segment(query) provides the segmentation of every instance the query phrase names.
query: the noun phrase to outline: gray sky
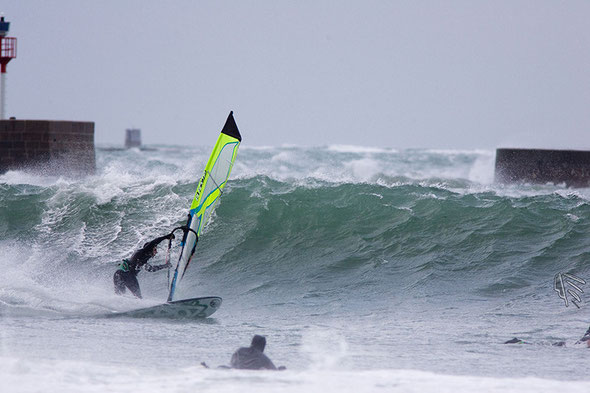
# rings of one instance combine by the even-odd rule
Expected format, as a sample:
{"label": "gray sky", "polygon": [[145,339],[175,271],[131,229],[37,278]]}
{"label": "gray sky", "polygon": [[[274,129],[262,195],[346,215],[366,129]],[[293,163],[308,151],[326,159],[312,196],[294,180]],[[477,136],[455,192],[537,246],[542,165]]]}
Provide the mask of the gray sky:
{"label": "gray sky", "polygon": [[8,65],[7,115],[30,119],[95,120],[97,143],[123,144],[125,128],[141,127],[144,143],[210,145],[232,109],[246,145],[312,145],[345,144],[399,148],[417,147],[458,149],[512,147],[532,147],[590,149],[590,1],[374,1],[272,0],[242,1],[60,0],[48,1],[11,0],[0,5],[0,10],[11,23],[10,36],[18,37],[18,58]]}

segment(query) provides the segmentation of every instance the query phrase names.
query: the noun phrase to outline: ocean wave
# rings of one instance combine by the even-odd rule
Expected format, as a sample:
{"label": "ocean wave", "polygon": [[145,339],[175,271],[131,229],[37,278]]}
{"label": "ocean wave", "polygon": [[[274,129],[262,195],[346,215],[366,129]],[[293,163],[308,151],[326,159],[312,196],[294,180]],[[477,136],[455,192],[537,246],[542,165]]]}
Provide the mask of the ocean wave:
{"label": "ocean wave", "polygon": [[[203,234],[195,258],[184,284],[186,293],[196,292],[209,285],[220,285],[232,296],[258,297],[271,295],[279,301],[304,300],[319,296],[341,299],[351,293],[365,296],[371,293],[405,297],[457,295],[490,298],[507,293],[532,295],[561,271],[586,276],[588,272],[590,202],[585,190],[572,190],[546,186],[501,186],[470,181],[467,174],[477,165],[478,154],[457,160],[444,156],[405,156],[392,153],[380,158],[367,155],[345,160],[338,154],[325,156],[325,149],[276,149],[252,151],[239,160],[217,212]],[[73,180],[51,179],[47,182],[18,171],[0,177],[0,264],[18,266],[26,277],[33,277],[37,268],[49,279],[92,274],[109,290],[116,261],[128,256],[144,242],[183,224],[197,185],[196,162],[204,158],[188,155],[189,165],[182,159],[151,156],[135,158],[135,167],[123,169],[130,156],[110,153],[95,176]],[[419,179],[407,175],[407,169],[435,173],[439,164],[448,169],[447,176]],[[147,287],[158,293],[166,291],[155,278],[145,277]],[[10,250],[16,243],[25,248],[16,256]]]}

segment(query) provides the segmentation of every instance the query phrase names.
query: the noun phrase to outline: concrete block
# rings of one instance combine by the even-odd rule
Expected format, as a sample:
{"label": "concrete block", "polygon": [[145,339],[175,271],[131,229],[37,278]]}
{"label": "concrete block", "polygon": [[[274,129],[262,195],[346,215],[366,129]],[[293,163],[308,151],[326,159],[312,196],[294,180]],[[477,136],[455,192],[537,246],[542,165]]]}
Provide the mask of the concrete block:
{"label": "concrete block", "polygon": [[93,173],[95,169],[94,123],[88,122],[55,121],[39,120],[0,120],[0,174],[10,169],[23,169],[40,170],[45,173],[52,174],[77,175]]}
{"label": "concrete block", "polygon": [[557,184],[562,183],[572,187],[590,187],[590,151],[562,150],[527,149],[496,149],[495,180],[502,183],[536,183],[540,184],[551,183]]}

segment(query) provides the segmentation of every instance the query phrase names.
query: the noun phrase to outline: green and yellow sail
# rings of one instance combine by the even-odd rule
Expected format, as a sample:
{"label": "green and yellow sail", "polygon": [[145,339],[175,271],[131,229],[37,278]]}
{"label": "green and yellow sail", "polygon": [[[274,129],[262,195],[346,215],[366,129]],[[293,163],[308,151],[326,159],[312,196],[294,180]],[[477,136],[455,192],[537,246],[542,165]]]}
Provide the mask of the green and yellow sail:
{"label": "green and yellow sail", "polygon": [[177,286],[189,265],[197,244],[197,237],[195,233],[200,236],[203,229],[209,220],[219,201],[231,172],[241,140],[241,136],[233,117],[233,112],[230,113],[220,134],[202,175],[189,212],[188,226],[192,231],[187,232],[183,240],[181,253],[174,269],[174,273],[169,276],[169,291],[168,302],[173,301]]}

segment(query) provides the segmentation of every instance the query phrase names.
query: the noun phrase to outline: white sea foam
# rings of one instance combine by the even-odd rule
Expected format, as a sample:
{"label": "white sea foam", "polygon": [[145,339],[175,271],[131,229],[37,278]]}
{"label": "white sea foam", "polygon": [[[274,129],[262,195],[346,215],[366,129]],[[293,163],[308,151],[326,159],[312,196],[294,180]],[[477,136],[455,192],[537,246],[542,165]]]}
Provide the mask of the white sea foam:
{"label": "white sea foam", "polygon": [[302,371],[289,370],[280,372],[206,369],[197,365],[176,369],[168,365],[133,364],[113,365],[89,361],[47,360],[32,360],[3,356],[0,359],[0,377],[6,390],[14,393],[37,392],[141,392],[148,393],[171,392],[215,392],[219,393],[245,391],[266,392],[315,392],[319,393],[332,392],[352,393],[365,392],[423,392],[450,393],[476,391],[484,393],[500,392],[537,393],[563,391],[570,393],[587,393],[590,388],[590,382],[582,381],[555,380],[538,378],[500,378],[438,374],[416,370],[382,369],[367,371],[314,369]]}
{"label": "white sea foam", "polygon": [[349,170],[355,179],[363,181],[368,181],[372,178],[379,173],[382,173],[383,169],[382,165],[376,160],[368,158],[363,158],[365,159],[355,160],[345,163],[345,167]]}
{"label": "white sea foam", "polygon": [[[61,317],[65,315],[88,316],[110,313],[114,311],[124,311],[161,302],[161,298],[150,300],[150,291],[145,291],[148,300],[142,302],[132,297],[120,297],[113,294],[112,273],[105,275],[88,274],[94,269],[91,265],[82,261],[71,264],[66,261],[68,253],[63,251],[69,246],[75,246],[77,242],[66,242],[63,248],[58,246],[51,249],[37,246],[30,247],[13,242],[0,242],[0,268],[4,272],[0,277],[0,315],[4,317],[15,317],[20,316],[39,317],[43,315],[50,315]],[[117,266],[113,264],[113,272]]]}
{"label": "white sea foam", "polygon": [[489,184],[493,183],[494,179],[495,163],[495,155],[484,155],[482,154],[477,157],[469,170],[467,177],[470,181],[477,183],[484,184]]}
{"label": "white sea foam", "polygon": [[342,153],[394,153],[398,151],[394,149],[372,147],[360,146],[352,145],[331,145],[327,147],[327,151]]}
{"label": "white sea foam", "polygon": [[342,367],[342,362],[344,362],[348,354],[348,344],[345,338],[338,335],[337,331],[333,329],[314,329],[306,332],[303,338],[302,352],[310,359],[310,367],[314,369],[325,370],[334,370]]}
{"label": "white sea foam", "polygon": [[[323,148],[304,148],[300,147],[288,148],[278,147],[261,150],[246,150],[241,153],[231,177],[243,179],[263,175],[279,181],[301,181],[305,179],[318,180],[330,183],[378,183],[385,177],[395,178],[402,177],[412,180],[422,181],[430,179],[453,180],[463,180],[478,184],[489,185],[493,183],[494,171],[494,152],[483,150],[466,151],[446,150],[438,150],[434,152],[426,150],[402,150],[386,149],[357,146],[345,146],[336,145]],[[353,160],[349,154],[344,153],[354,153]]]}
{"label": "white sea foam", "polygon": [[76,181],[75,180],[66,178],[61,176],[49,176],[32,172],[13,170],[11,170],[0,176],[0,184],[19,185],[23,184],[44,187],[48,187],[65,183],[68,184]]}
{"label": "white sea foam", "polygon": [[284,162],[289,163],[294,163],[297,159],[296,155],[294,152],[290,151],[282,151],[272,156],[274,157],[271,158],[271,162],[276,163]]}
{"label": "white sea foam", "polygon": [[495,156],[495,151],[491,150],[481,149],[475,149],[471,150],[465,149],[424,149],[422,150],[418,150],[429,154],[452,155],[470,155],[491,156]]}
{"label": "white sea foam", "polygon": [[247,145],[241,145],[239,149],[241,150],[239,151],[245,151],[249,150],[258,151],[262,151],[275,150],[276,148],[276,146],[255,146],[249,145],[245,144]]}

